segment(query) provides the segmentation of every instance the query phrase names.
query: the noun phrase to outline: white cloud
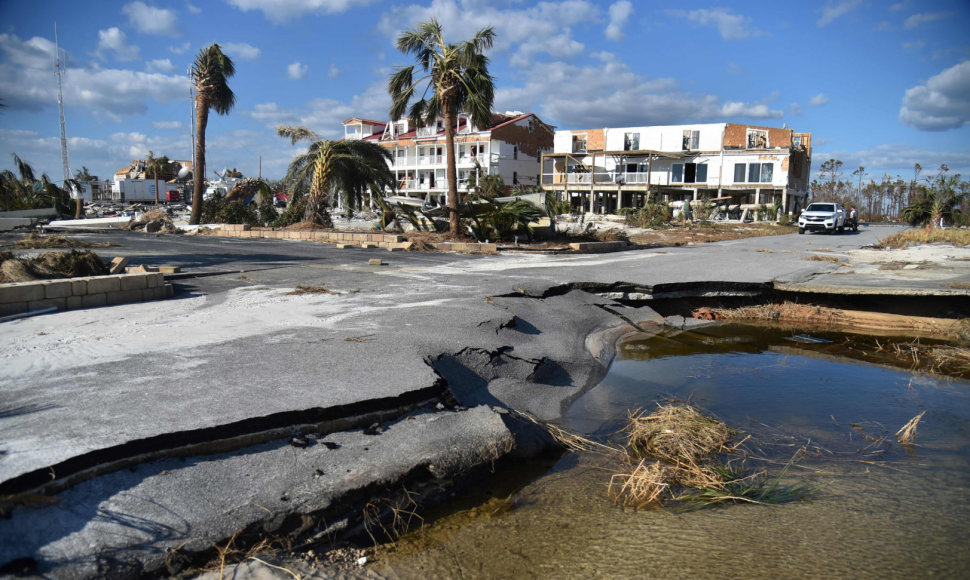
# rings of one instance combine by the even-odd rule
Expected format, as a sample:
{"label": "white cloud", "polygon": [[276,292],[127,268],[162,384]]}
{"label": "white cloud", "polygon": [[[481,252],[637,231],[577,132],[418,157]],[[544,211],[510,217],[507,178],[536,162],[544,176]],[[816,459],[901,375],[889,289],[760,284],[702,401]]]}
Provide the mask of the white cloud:
{"label": "white cloud", "polygon": [[814,106],[821,106],[826,104],[829,102],[829,98],[823,93],[819,93],[810,99],[810,104]]}
{"label": "white cloud", "polygon": [[297,61],[287,66],[287,74],[291,80],[300,80],[305,78],[308,70],[308,66]]}
{"label": "white cloud", "polygon": [[939,73],[928,80],[925,85],[919,85],[906,91],[899,114],[900,121],[922,131],[943,131],[962,127],[970,123],[970,61],[965,61]]}
{"label": "white cloud", "polygon": [[129,61],[136,60],[139,56],[139,47],[126,44],[126,35],[118,27],[112,27],[106,30],[98,30],[99,42],[97,47],[95,53],[99,58],[105,58],[106,53],[112,53],[115,59],[122,61]]}
{"label": "white cloud", "polygon": [[122,9],[122,13],[128,16],[131,24],[141,33],[157,35],[177,36],[181,33],[176,26],[176,16],[174,11],[150,6],[140,0],[126,4]]}
{"label": "white cloud", "polygon": [[924,47],[926,43],[923,41],[913,41],[909,42],[905,42],[901,44],[902,48],[906,50],[914,49],[918,49]]}
{"label": "white cloud", "polygon": [[340,70],[335,64],[330,64],[328,72],[328,77],[330,78],[334,78],[338,77],[341,71]]}
{"label": "white cloud", "polygon": [[938,12],[936,13],[925,13],[915,14],[906,19],[903,25],[904,28],[908,30],[915,28],[923,24],[950,17],[950,13],[942,12]]}
{"label": "white cloud", "polygon": [[189,13],[194,14],[200,14],[202,11],[202,9],[195,5],[189,2],[186,2],[186,8]]}
{"label": "white cloud", "polygon": [[857,8],[862,4],[862,0],[842,0],[840,1],[828,0],[822,10],[822,15],[817,22],[817,27],[822,27],[826,26],[838,18]]}
{"label": "white cloud", "polygon": [[803,112],[803,107],[799,103],[794,102],[789,105],[789,110],[793,116],[800,116]]}
{"label": "white cloud", "polygon": [[619,41],[623,39],[623,28],[634,11],[632,3],[627,0],[623,0],[613,3],[609,8],[609,23],[605,32],[606,37],[615,41]]}
{"label": "white cloud", "polygon": [[[63,77],[64,102],[71,106],[83,106],[118,121],[125,115],[144,114],[147,110],[148,99],[163,102],[186,98],[188,82],[185,77],[118,69],[104,69],[96,67],[78,68],[68,66]],[[0,46],[6,59],[0,64],[0,86],[4,86],[4,102],[11,109],[40,111],[56,103],[57,85],[50,68],[53,54],[53,43],[36,37],[24,43],[16,35],[0,34]]]}
{"label": "white cloud", "polygon": [[262,0],[227,0],[228,3],[243,11],[258,10],[262,11],[265,17],[274,23],[284,23],[298,17],[309,14],[315,14],[319,15],[341,13],[356,7],[368,6],[378,0],[274,0],[270,1]]}
{"label": "white cloud", "polygon": [[146,62],[146,72],[171,73],[175,71],[175,67],[169,59],[157,59]]}
{"label": "white cloud", "polygon": [[714,9],[700,9],[688,11],[680,10],[674,10],[668,11],[671,15],[686,19],[699,26],[714,26],[724,40],[738,40],[753,36],[759,36],[764,33],[756,29],[750,29],[751,18],[732,13],[730,9],[716,8]]}
{"label": "white cloud", "polygon": [[222,43],[221,46],[223,50],[223,53],[233,59],[246,60],[254,60],[258,58],[261,53],[260,49],[246,43],[241,43],[229,42],[227,43]]}
{"label": "white cloud", "polygon": [[722,120],[726,117],[769,118],[782,118],[783,111],[771,109],[766,102],[747,103],[731,101],[724,102],[717,96],[684,92],[675,79],[644,79],[610,53],[595,54],[602,64],[591,66],[579,66],[564,62],[538,63],[529,71],[530,77],[523,86],[496,90],[495,110],[514,109],[537,112],[543,120],[563,128],[614,127]]}
{"label": "white cloud", "polygon": [[178,45],[173,45],[169,47],[169,51],[175,54],[182,54],[189,50],[191,44],[187,41],[183,43]]}
{"label": "white cloud", "polygon": [[595,4],[585,0],[567,0],[560,2],[541,2],[533,6],[519,9],[502,9],[488,3],[474,4],[474,11],[454,0],[433,0],[428,6],[411,5],[393,8],[382,16],[377,28],[393,43],[402,29],[434,17],[441,23],[448,42],[470,38],[479,30],[487,26],[492,26],[496,32],[494,52],[512,52],[511,63],[517,67],[529,67],[535,63],[538,56],[545,54],[557,58],[576,56],[585,50],[585,45],[572,37],[572,27],[601,19],[601,11]]}
{"label": "white cloud", "polygon": [[390,107],[390,100],[383,80],[368,86],[358,95],[346,102],[323,98],[312,99],[300,107],[284,109],[274,102],[257,104],[248,114],[254,119],[273,129],[278,124],[299,125],[306,126],[316,131],[324,138],[338,138],[343,136],[342,121],[349,117],[356,116],[381,120],[387,118]]}
{"label": "white cloud", "polygon": [[178,130],[183,127],[183,123],[180,121],[154,121],[152,124],[153,127],[157,129],[165,129]]}
{"label": "white cloud", "polygon": [[879,31],[892,31],[896,28],[888,21],[880,21],[874,28],[874,30]]}

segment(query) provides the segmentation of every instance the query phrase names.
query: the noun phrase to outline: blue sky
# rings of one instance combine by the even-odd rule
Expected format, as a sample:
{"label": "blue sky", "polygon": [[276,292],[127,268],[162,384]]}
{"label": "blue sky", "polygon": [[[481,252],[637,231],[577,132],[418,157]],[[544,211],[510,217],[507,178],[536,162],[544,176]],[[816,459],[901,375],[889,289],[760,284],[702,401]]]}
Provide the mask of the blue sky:
{"label": "blue sky", "polygon": [[960,0],[760,2],[715,3],[626,1],[436,0],[424,2],[365,0],[252,0],[96,1],[0,0],[0,168],[13,168],[12,152],[55,179],[62,179],[53,42],[56,19],[60,47],[67,56],[64,90],[71,169],[86,168],[104,178],[150,150],[176,159],[190,159],[190,112],[187,70],[199,49],[217,41],[236,64],[236,75],[230,82],[238,101],[229,116],[211,115],[207,135],[209,169],[236,167],[247,175],[257,175],[261,155],[263,177],[280,178],[296,150],[274,134],[276,124],[305,124],[329,139],[342,136],[341,120],[353,116],[386,120],[389,104],[385,82],[395,67],[411,63],[393,47],[397,33],[433,16],[440,20],[450,40],[462,40],[491,24],[498,36],[489,56],[497,85],[495,111],[531,111],[561,129],[725,121],[788,127],[814,133],[813,170],[831,156],[843,160],[847,172],[865,165],[868,180],[886,174],[911,179],[915,161],[932,173],[942,164],[970,177],[970,3]]}

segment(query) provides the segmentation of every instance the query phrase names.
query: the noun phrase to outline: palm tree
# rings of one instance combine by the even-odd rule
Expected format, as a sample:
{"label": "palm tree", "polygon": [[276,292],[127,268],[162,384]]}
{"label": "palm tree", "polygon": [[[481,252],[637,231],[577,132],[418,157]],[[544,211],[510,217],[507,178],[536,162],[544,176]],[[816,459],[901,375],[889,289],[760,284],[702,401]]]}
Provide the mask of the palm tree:
{"label": "palm tree", "polygon": [[397,48],[406,55],[413,55],[424,77],[414,80],[415,65],[400,68],[390,77],[388,89],[393,101],[390,111],[392,123],[402,117],[420,85],[424,84],[420,99],[412,103],[408,115],[419,126],[434,124],[439,116],[443,118],[445,128],[449,215],[451,236],[457,236],[459,232],[459,205],[454,140],[458,112],[467,112],[476,126],[486,128],[491,124],[491,109],[494,98],[494,82],[488,71],[488,59],[481,53],[492,46],[495,34],[491,27],[482,28],[472,39],[456,44],[449,44],[444,41],[441,27],[436,18],[418,25],[415,29],[402,32],[396,42]]}
{"label": "palm tree", "polygon": [[332,225],[325,201],[341,191],[346,193],[348,200],[362,196],[362,192],[369,189],[373,192],[381,192],[395,185],[394,176],[389,167],[391,155],[387,149],[374,142],[361,140],[320,140],[318,135],[308,128],[299,126],[277,126],[277,132],[279,136],[291,139],[292,144],[305,140],[314,140],[305,154],[299,155],[291,161],[285,181],[291,184],[289,190],[295,194],[308,187],[309,193],[303,219],[327,226]]}
{"label": "palm tree", "polygon": [[146,170],[151,171],[153,176],[155,189],[155,204],[158,205],[159,201],[158,174],[161,173],[164,175],[171,173],[171,163],[167,156],[164,156],[156,158],[151,150],[149,150],[146,160]]}
{"label": "palm tree", "polygon": [[210,108],[221,115],[227,115],[235,104],[235,96],[226,81],[236,73],[231,59],[223,53],[220,46],[215,43],[200,51],[195,60],[192,70],[193,85],[196,91],[195,103],[196,125],[195,163],[193,169],[194,192],[190,224],[199,224],[202,212],[205,166],[205,134]]}
{"label": "palm tree", "polygon": [[64,187],[57,186],[45,173],[39,179],[35,176],[34,169],[25,161],[13,153],[13,157],[19,176],[8,169],[0,172],[0,208],[8,210],[37,209],[51,207],[60,215],[65,215],[72,199],[67,188],[75,187],[80,191],[76,181],[72,179],[66,181]]}
{"label": "palm tree", "polygon": [[900,216],[912,225],[926,225],[931,228],[942,227],[944,223],[955,224],[963,221],[964,217],[961,208],[967,196],[958,189],[959,181],[959,175],[948,175],[942,169],[931,186],[919,191],[912,202],[902,210]]}

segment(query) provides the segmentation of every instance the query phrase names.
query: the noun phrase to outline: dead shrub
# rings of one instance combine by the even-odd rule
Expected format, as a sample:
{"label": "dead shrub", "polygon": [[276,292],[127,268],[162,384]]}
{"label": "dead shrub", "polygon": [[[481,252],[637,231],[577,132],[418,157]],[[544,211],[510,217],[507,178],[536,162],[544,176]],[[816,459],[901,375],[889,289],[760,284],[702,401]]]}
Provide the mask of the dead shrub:
{"label": "dead shrub", "polygon": [[109,272],[108,268],[96,253],[86,250],[72,250],[68,252],[47,252],[31,258],[14,258],[8,251],[0,268],[0,283],[31,281],[39,279],[64,278],[104,275]]}
{"label": "dead shrub", "polygon": [[672,468],[658,461],[649,461],[643,458],[630,473],[623,473],[615,474],[611,477],[607,492],[609,497],[619,505],[640,509],[657,505],[665,495],[669,495]]}

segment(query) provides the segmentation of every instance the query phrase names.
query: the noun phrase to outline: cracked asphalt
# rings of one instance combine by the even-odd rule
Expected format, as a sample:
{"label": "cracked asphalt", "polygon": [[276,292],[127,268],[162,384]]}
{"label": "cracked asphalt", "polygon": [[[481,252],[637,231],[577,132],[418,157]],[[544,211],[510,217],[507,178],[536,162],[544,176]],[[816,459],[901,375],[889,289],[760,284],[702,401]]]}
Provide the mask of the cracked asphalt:
{"label": "cracked asphalt", "polygon": [[[967,267],[923,277],[867,276],[834,263],[807,259],[814,253],[847,255],[898,230],[874,225],[855,234],[765,237],[695,246],[576,256],[533,254],[483,256],[348,249],[306,242],[119,233],[77,234],[78,238],[119,243],[96,251],[104,257],[126,256],[131,264],[181,266],[183,274],[171,277],[177,293],[171,300],[43,315],[0,324],[0,496],[38,491],[54,499],[20,496],[10,518],[0,520],[0,565],[11,562],[52,577],[134,576],[163,570],[172,574],[215,543],[241,531],[306,537],[354,530],[362,489],[393,488],[407,482],[439,485],[489,466],[506,455],[530,456],[548,443],[506,408],[554,422],[570,401],[600,381],[612,357],[612,345],[620,334],[664,321],[648,307],[632,308],[607,297],[618,288],[649,294],[665,287],[706,282],[840,286],[939,290],[952,282],[970,281]],[[300,285],[318,288],[314,293],[291,293]],[[386,264],[367,265],[376,256]]]}

